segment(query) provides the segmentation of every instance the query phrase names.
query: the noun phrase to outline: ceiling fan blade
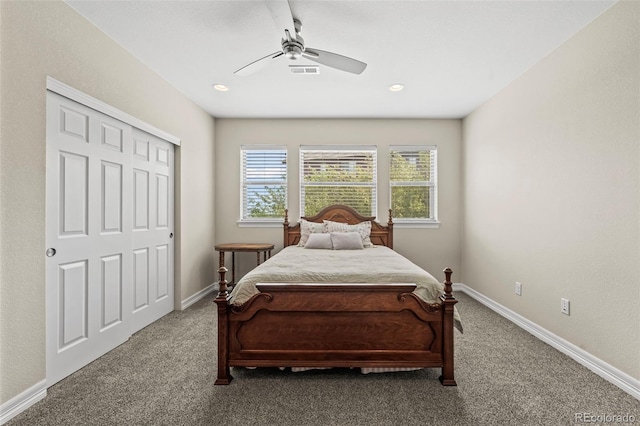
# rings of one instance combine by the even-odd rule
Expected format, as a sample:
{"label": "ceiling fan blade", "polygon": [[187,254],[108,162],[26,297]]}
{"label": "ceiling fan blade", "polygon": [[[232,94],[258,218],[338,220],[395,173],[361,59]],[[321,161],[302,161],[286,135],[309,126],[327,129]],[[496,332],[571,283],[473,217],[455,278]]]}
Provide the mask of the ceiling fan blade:
{"label": "ceiling fan blade", "polygon": [[257,60],[241,68],[234,72],[235,75],[244,76],[252,74],[264,68],[270,64],[272,60],[284,55],[283,51],[278,51]]}
{"label": "ceiling fan blade", "polygon": [[306,58],[321,64],[344,71],[356,74],[361,74],[367,66],[367,64],[352,58],[337,54],[313,48],[308,48],[301,54]]}
{"label": "ceiling fan blade", "polygon": [[294,21],[288,0],[266,0],[266,5],[269,10],[275,24],[282,35],[288,30],[289,34],[295,37],[296,34]]}

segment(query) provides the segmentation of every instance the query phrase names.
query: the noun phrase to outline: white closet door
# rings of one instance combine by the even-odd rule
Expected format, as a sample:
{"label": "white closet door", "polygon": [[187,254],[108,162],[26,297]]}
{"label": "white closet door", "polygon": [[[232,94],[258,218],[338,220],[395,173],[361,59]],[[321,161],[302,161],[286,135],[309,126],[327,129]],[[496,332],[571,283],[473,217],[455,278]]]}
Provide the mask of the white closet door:
{"label": "white closet door", "polygon": [[125,307],[126,301],[132,298],[132,290],[126,279],[131,275],[131,222],[132,178],[127,171],[131,171],[131,126],[47,91],[47,246],[49,250],[47,260],[47,382],[51,385],[127,340],[131,334],[130,313]]}
{"label": "white closet door", "polygon": [[133,249],[132,257],[133,269],[133,299],[131,307],[134,329],[140,329],[173,310],[174,298],[173,289],[174,241],[172,232],[174,223],[173,210],[174,191],[173,178],[174,149],[172,144],[134,127],[133,132],[133,220],[132,227]]}
{"label": "white closet door", "polygon": [[174,201],[173,170],[174,148],[172,144],[48,90],[47,95],[47,161],[46,182],[47,316],[47,386],[53,384],[126,341],[135,332],[173,310],[174,291],[173,272],[173,213]]}

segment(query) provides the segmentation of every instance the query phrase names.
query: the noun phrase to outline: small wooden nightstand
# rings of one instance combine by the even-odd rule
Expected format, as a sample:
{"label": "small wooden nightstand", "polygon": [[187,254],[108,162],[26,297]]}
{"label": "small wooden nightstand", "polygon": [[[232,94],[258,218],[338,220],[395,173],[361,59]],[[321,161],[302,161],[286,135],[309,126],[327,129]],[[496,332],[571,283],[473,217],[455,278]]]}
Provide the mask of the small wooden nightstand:
{"label": "small wooden nightstand", "polygon": [[215,250],[219,252],[219,265],[220,267],[224,266],[224,256],[225,252],[232,252],[232,264],[231,268],[232,274],[232,279],[230,284],[235,284],[235,252],[255,252],[257,256],[257,265],[261,264],[261,254],[262,252],[264,261],[271,257],[271,252],[274,248],[274,244],[256,243],[228,243],[224,244],[218,244],[214,246]]}

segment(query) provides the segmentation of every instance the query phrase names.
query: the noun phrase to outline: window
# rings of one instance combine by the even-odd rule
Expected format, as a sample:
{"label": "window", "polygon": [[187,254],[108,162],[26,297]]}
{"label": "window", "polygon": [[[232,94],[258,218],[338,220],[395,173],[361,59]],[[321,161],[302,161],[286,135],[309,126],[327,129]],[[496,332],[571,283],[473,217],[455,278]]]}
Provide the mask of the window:
{"label": "window", "polygon": [[286,147],[262,146],[241,146],[241,221],[273,221],[282,222],[287,199],[287,169],[286,162],[287,152]]}
{"label": "window", "polygon": [[394,219],[401,223],[409,223],[413,222],[426,223],[432,222],[437,224],[437,146],[390,146],[390,205]]}
{"label": "window", "polygon": [[350,206],[361,214],[367,216],[376,216],[376,146],[341,147],[319,146],[300,146],[300,190],[301,216],[311,216],[317,214],[322,208],[334,204],[340,204]]}

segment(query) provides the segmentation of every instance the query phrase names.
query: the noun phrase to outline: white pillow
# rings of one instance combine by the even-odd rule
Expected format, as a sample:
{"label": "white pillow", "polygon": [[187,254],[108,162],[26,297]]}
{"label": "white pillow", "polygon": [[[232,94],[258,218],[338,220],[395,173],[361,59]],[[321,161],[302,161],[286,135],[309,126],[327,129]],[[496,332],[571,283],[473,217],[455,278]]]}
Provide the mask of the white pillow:
{"label": "white pillow", "polygon": [[310,222],[302,218],[299,223],[300,223],[300,229],[301,235],[300,240],[298,244],[299,247],[304,247],[308,239],[310,234],[315,233],[321,233],[326,232],[324,223],[320,223]]}
{"label": "white pillow", "polygon": [[358,224],[353,225],[325,220],[324,222],[328,229],[324,232],[358,232],[361,236],[363,247],[372,247],[373,245],[370,240],[371,226],[371,222],[369,221],[362,222]]}
{"label": "white pillow", "polygon": [[330,235],[332,244],[334,250],[354,250],[363,249],[363,245],[360,233],[356,232],[331,232]]}
{"label": "white pillow", "polygon": [[308,236],[308,239],[304,247],[304,248],[309,249],[333,249],[332,241],[331,239],[331,235],[327,233],[313,233]]}

